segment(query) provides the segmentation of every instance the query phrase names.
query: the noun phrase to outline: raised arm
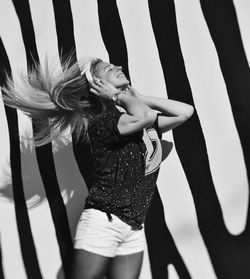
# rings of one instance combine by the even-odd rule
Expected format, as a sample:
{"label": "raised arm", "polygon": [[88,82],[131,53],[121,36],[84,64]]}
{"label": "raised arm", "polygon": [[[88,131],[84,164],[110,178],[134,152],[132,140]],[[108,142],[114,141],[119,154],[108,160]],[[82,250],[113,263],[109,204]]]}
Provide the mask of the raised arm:
{"label": "raised arm", "polygon": [[131,96],[123,93],[121,93],[117,102],[117,104],[124,108],[125,109],[127,113],[121,115],[121,116],[118,123],[118,128],[121,134],[126,135],[134,133],[152,125],[155,122],[157,115],[156,111],[155,111],[150,108],[142,101]]}
{"label": "raised arm", "polygon": [[132,95],[149,107],[154,110],[161,112],[158,118],[158,124],[160,132],[163,133],[168,131],[178,126],[187,120],[193,115],[194,109],[191,105],[181,102],[165,98],[156,97],[143,95],[138,92],[134,88],[130,87],[130,92],[131,90]]}
{"label": "raised arm", "polygon": [[90,83],[91,87],[90,91],[101,98],[105,104],[107,102],[113,101],[114,94],[116,94],[118,99],[117,100],[117,104],[125,109],[127,113],[122,114],[118,122],[118,129],[121,135],[127,135],[132,134],[145,128],[151,126],[155,122],[157,115],[156,111],[155,111],[148,106],[141,100],[130,95],[124,93],[116,88],[105,80],[94,79],[94,82]]}

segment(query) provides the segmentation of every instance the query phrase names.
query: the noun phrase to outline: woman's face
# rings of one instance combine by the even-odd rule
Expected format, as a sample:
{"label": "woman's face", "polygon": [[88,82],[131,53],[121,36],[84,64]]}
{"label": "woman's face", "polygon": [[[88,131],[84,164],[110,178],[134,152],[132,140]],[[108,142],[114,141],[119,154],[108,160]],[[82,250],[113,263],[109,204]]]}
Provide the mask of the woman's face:
{"label": "woman's face", "polygon": [[110,83],[115,87],[118,88],[122,88],[127,86],[128,84],[129,86],[129,81],[126,77],[122,71],[122,67],[120,66],[115,66],[112,64],[105,62],[100,62],[96,65],[95,66],[93,72],[93,76],[104,80]]}

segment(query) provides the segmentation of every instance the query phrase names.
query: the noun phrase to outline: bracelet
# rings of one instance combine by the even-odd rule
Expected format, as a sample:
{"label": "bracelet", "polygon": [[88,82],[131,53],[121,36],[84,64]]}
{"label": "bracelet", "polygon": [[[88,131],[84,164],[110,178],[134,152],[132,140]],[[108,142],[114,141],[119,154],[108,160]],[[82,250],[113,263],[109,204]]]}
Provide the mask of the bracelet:
{"label": "bracelet", "polygon": [[124,91],[119,91],[115,93],[114,93],[112,97],[112,99],[116,104],[119,99],[118,97],[119,95],[124,93]]}

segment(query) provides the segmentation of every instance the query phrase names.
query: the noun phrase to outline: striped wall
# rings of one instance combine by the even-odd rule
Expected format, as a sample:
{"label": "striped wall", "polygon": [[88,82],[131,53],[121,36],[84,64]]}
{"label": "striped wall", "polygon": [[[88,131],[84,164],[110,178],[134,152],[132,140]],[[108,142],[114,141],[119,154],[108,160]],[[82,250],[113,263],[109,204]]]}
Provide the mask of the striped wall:
{"label": "striped wall", "polygon": [[[162,164],[158,181],[158,188],[146,220],[146,231],[147,247],[140,279],[161,278],[227,279],[250,278],[250,231],[249,209],[250,135],[248,121],[250,117],[250,74],[248,62],[250,58],[250,2],[246,0],[189,0],[136,0],[96,0],[0,0],[0,86],[5,83],[5,70],[12,75],[15,80],[19,71],[28,71],[34,62],[43,63],[45,55],[60,64],[59,57],[76,48],[75,57],[95,56],[123,67],[133,86],[144,94],[165,97],[189,103],[195,106],[195,113],[189,121],[163,137],[163,145],[166,157]],[[69,265],[75,228],[87,194],[88,175],[91,170],[89,147],[76,144],[67,133],[64,138],[35,150],[25,138],[36,128],[35,124],[19,111],[6,107],[0,102],[0,278],[9,279],[37,278],[60,279],[69,278]],[[79,172],[79,165],[84,166]]]}

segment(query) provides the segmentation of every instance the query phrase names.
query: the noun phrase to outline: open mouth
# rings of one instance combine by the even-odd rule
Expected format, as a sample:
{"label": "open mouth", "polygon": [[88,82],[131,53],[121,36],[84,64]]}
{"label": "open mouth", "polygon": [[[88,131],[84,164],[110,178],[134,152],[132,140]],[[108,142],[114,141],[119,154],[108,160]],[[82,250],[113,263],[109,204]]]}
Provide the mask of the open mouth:
{"label": "open mouth", "polygon": [[124,77],[126,76],[122,73],[120,73],[120,74],[116,76],[119,78]]}

